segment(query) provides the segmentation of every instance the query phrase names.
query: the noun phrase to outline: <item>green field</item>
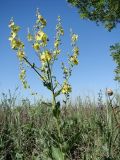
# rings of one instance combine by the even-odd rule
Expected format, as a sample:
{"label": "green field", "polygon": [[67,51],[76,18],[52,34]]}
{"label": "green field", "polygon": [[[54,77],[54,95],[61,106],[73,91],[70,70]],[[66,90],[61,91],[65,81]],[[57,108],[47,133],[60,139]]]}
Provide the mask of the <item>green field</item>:
{"label": "green field", "polygon": [[[63,105],[61,109],[61,119],[60,117],[61,124],[60,128],[62,135],[63,151],[67,152],[65,159],[68,160],[120,160],[120,110],[120,95],[116,94],[112,97],[109,98],[104,101],[100,93],[96,102],[92,101],[88,96],[83,101],[79,96],[76,100],[73,105],[70,101],[67,106]],[[52,114],[53,114],[50,103],[46,103],[41,100],[37,101],[35,104],[31,104],[29,100],[21,100],[19,106],[16,102],[16,97],[11,96],[3,94],[1,98],[0,109],[0,160],[54,160],[52,150],[57,148],[58,144],[57,143],[58,139],[56,126],[55,121]],[[59,157],[58,160],[62,160]],[[54,151],[57,152],[57,150]]]}

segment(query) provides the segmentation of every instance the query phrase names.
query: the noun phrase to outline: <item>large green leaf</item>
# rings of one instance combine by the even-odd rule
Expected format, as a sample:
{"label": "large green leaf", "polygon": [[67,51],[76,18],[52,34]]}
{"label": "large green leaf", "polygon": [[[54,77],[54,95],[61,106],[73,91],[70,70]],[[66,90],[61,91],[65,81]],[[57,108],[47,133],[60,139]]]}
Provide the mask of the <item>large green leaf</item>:
{"label": "large green leaf", "polygon": [[54,160],[64,160],[64,153],[58,148],[52,147],[52,156]]}

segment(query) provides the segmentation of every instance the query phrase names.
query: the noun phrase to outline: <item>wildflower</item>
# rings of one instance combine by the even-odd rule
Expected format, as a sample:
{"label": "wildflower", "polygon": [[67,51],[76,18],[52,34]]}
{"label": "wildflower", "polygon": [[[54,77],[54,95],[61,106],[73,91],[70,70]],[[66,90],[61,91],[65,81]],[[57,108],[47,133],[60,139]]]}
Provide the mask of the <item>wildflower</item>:
{"label": "wildflower", "polygon": [[19,75],[20,80],[23,80],[25,78],[26,70],[22,69]]}
{"label": "wildflower", "polygon": [[17,33],[20,29],[20,27],[16,25],[15,24],[13,20],[11,20],[9,25],[9,29],[10,27],[12,31]]}
{"label": "wildflower", "polygon": [[20,29],[20,27],[15,25],[11,26],[11,29],[12,31],[17,33]]}
{"label": "wildflower", "polygon": [[73,34],[71,39],[73,43],[74,42],[78,40],[78,35],[74,34]]}
{"label": "wildflower", "polygon": [[64,68],[64,74],[68,74],[68,69],[66,68]]}
{"label": "wildflower", "polygon": [[47,36],[44,32],[40,30],[40,32],[39,30],[35,37],[36,41],[41,41],[45,43],[46,45],[48,37]]}
{"label": "wildflower", "polygon": [[70,60],[74,65],[78,65],[78,60],[76,56],[74,55],[75,56],[71,56]]}
{"label": "wildflower", "polygon": [[9,38],[10,42],[11,41],[16,38],[17,34],[16,32],[11,32],[11,36]]}
{"label": "wildflower", "polygon": [[25,56],[25,55],[24,51],[18,51],[18,53],[17,54],[19,59],[22,60]]}
{"label": "wildflower", "polygon": [[112,96],[113,94],[113,93],[112,89],[106,89],[106,91],[108,95],[108,96]]}
{"label": "wildflower", "polygon": [[60,34],[63,35],[64,35],[64,31],[62,27],[60,30]]}
{"label": "wildflower", "polygon": [[52,59],[51,53],[47,50],[44,52],[43,52],[41,56],[40,57],[40,58],[43,63],[48,62]]}
{"label": "wildflower", "polygon": [[11,41],[11,48],[15,50],[16,50],[20,48],[24,48],[24,45],[20,40],[14,39],[12,40]]}
{"label": "wildflower", "polygon": [[46,26],[47,23],[45,19],[40,15],[38,15],[38,19],[43,26]]}
{"label": "wildflower", "polygon": [[33,44],[33,49],[34,47],[35,51],[39,51],[40,47],[40,44],[36,42],[36,43]]}
{"label": "wildflower", "polygon": [[12,20],[14,19],[12,19],[9,24],[8,27],[9,25],[9,29],[10,28],[15,25],[14,21]]}
{"label": "wildflower", "polygon": [[74,47],[73,50],[73,51],[75,55],[79,55],[79,48],[78,47]]}
{"label": "wildflower", "polygon": [[60,54],[61,50],[57,49],[58,50],[53,51],[54,55],[56,55]]}
{"label": "wildflower", "polygon": [[30,87],[27,82],[28,81],[24,80],[22,82],[24,89],[30,88]]}
{"label": "wildflower", "polygon": [[60,40],[56,40],[54,44],[54,47],[57,48],[58,48],[60,42],[58,41]]}
{"label": "wildflower", "polygon": [[64,83],[63,87],[62,88],[62,92],[63,94],[67,94],[71,92],[72,90],[71,86],[67,83]]}

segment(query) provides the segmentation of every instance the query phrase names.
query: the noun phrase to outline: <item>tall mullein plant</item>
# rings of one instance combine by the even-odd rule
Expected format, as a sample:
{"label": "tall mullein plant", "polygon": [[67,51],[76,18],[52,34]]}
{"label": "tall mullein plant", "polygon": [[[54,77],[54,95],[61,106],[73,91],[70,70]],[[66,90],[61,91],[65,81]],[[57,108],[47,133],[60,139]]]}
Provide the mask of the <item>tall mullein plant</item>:
{"label": "tall mullein plant", "polygon": [[65,153],[62,151],[64,150],[61,141],[62,143],[62,135],[60,127],[61,126],[60,121],[60,102],[56,99],[59,95],[64,94],[67,100],[72,89],[71,85],[69,83],[69,79],[71,75],[72,70],[75,65],[78,65],[78,61],[79,49],[76,44],[76,43],[78,39],[78,35],[77,35],[72,32],[71,35],[71,39],[72,51],[71,55],[68,55],[68,63],[66,66],[63,62],[61,67],[63,71],[63,75],[64,79],[62,83],[58,81],[55,75],[53,75],[53,70],[54,62],[58,60],[58,57],[61,52],[60,48],[61,42],[61,36],[65,35],[64,34],[64,31],[61,23],[61,19],[62,18],[58,17],[58,22],[56,26],[56,33],[54,42],[54,46],[52,50],[48,50],[48,45],[49,39],[47,34],[45,33],[44,28],[46,27],[47,23],[46,21],[39,12],[37,9],[36,16],[37,18],[31,34],[29,30],[28,31],[27,39],[31,44],[36,53],[40,63],[39,67],[38,65],[37,67],[35,63],[31,63],[26,55],[25,51],[24,50],[25,45],[24,44],[20,39],[18,35],[19,30],[20,32],[20,27],[16,25],[13,19],[13,17],[10,22],[9,27],[11,30],[11,34],[9,38],[11,47],[17,54],[17,56],[20,62],[20,72],[19,77],[25,89],[26,88],[30,88],[30,87],[26,79],[26,65],[31,67],[36,73],[40,78],[44,86],[51,92],[52,96],[52,104],[53,118],[54,118],[58,136],[59,141],[59,145],[58,148],[53,148],[52,154],[55,159],[57,160],[57,155],[63,159],[65,158]]}

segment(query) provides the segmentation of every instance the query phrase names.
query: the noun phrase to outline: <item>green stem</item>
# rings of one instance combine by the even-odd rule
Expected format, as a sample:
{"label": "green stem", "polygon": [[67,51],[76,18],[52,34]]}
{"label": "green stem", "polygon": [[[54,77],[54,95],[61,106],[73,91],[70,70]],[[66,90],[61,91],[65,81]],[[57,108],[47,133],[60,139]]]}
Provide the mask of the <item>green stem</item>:
{"label": "green stem", "polygon": [[[52,74],[49,62],[48,63],[48,71],[49,75],[48,76],[50,79],[51,86],[52,96],[52,107],[53,113],[54,111],[56,108],[55,109],[56,105],[56,100],[54,86],[52,76]],[[62,153],[63,149],[61,142],[62,134],[61,136],[60,125],[59,117],[54,116],[55,121],[58,134],[59,140],[59,146]]]}
{"label": "green stem", "polygon": [[36,68],[35,64],[31,64],[26,57],[22,58],[27,62],[32,69],[37,73],[39,77],[43,80],[43,78],[41,74],[40,74]]}
{"label": "green stem", "polygon": [[[57,118],[54,116],[55,121],[58,134],[59,140],[59,147],[62,153],[63,151],[63,147],[61,143],[62,135],[60,129],[60,122],[58,118],[60,117]],[[53,94],[53,111],[55,109],[56,105],[56,101],[54,93]],[[53,115],[54,115],[54,114],[53,113]]]}

